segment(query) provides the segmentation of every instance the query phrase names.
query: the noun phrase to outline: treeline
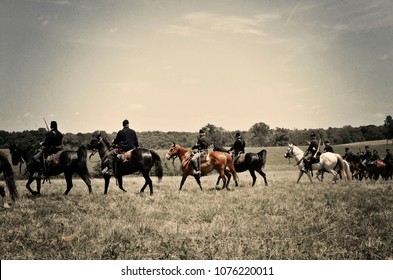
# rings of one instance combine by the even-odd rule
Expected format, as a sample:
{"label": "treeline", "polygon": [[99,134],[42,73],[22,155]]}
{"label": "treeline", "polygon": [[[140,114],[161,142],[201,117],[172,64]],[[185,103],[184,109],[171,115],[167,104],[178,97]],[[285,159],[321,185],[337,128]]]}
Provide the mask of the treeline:
{"label": "treeline", "polygon": [[[360,126],[360,127],[345,126],[341,128],[315,129],[306,129],[300,130],[296,129],[276,128],[272,129],[266,124],[262,122],[256,123],[248,131],[240,131],[248,146],[260,147],[263,146],[284,146],[289,143],[293,143],[297,145],[306,145],[311,133],[315,133],[320,140],[328,140],[334,145],[376,140],[389,139],[393,139],[393,120],[391,116],[387,116],[384,124],[379,126],[373,125]],[[140,145],[143,147],[155,149],[166,149],[174,142],[182,145],[186,147],[194,146],[199,132],[172,132],[148,131],[146,132],[137,132]],[[47,132],[46,128],[42,128],[33,131],[11,132],[0,130],[0,148],[5,149],[12,143],[17,143],[25,145],[31,145],[43,141]],[[202,127],[215,145],[226,147],[231,146],[234,141],[236,131],[229,131],[211,124]],[[93,135],[100,133],[110,141],[116,137],[116,133],[109,134],[104,131],[96,131],[89,133],[65,133],[63,142],[66,148],[74,148],[89,143]]]}

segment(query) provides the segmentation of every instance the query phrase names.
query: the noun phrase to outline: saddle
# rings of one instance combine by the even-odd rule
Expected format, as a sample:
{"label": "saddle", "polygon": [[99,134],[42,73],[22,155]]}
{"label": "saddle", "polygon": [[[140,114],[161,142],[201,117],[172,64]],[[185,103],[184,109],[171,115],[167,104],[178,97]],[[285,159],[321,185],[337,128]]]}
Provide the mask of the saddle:
{"label": "saddle", "polygon": [[118,154],[117,157],[118,161],[125,163],[131,160],[132,156],[132,152],[134,149]]}
{"label": "saddle", "polygon": [[62,151],[58,151],[57,153],[53,154],[46,155],[45,160],[44,158],[44,163],[48,166],[55,166],[59,165],[60,161],[60,156]]}
{"label": "saddle", "polygon": [[376,161],[372,161],[366,164],[369,166],[384,167],[386,166],[386,163],[384,161],[380,160],[374,160]]}
{"label": "saddle", "polygon": [[238,154],[240,155],[236,156],[232,154],[232,158],[236,158],[236,160],[234,160],[234,164],[240,164],[244,162],[245,160],[245,154],[241,153],[243,154]]}

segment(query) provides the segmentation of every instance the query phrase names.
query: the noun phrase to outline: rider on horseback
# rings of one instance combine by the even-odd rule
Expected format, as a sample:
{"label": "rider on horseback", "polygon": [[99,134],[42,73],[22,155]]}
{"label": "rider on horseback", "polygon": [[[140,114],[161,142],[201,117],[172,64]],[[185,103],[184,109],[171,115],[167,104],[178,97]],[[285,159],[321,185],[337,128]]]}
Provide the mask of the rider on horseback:
{"label": "rider on horseback", "polygon": [[56,153],[62,149],[62,143],[63,135],[57,128],[57,122],[53,120],[50,124],[50,129],[47,133],[44,141],[40,144],[41,146],[38,151],[33,157],[32,165],[35,172],[33,177],[37,178],[41,178],[41,176],[44,172],[43,166],[44,162],[42,159],[47,156]]}
{"label": "rider on horseback", "polygon": [[236,137],[235,141],[233,145],[230,149],[229,151],[233,151],[233,162],[235,163],[242,153],[245,153],[245,142],[242,137],[241,138],[240,132],[236,132]]}
{"label": "rider on horseback", "polygon": [[194,174],[199,176],[201,174],[200,167],[200,157],[203,153],[207,154],[208,148],[211,143],[210,139],[206,136],[205,132],[201,129],[199,132],[199,136],[196,145],[192,146],[192,150],[197,150],[194,154],[191,160],[191,162],[194,168]]}
{"label": "rider on horseback", "polygon": [[312,162],[315,157],[316,153],[319,152],[319,142],[316,138],[316,136],[313,132],[310,136],[310,142],[308,148],[304,154],[303,161],[304,159],[304,165],[301,171],[306,172],[307,172],[312,169],[311,168]]}
{"label": "rider on horseback", "polygon": [[113,144],[117,147],[112,154],[112,158],[111,156],[108,163],[108,166],[103,169],[101,173],[109,175],[114,175],[113,168],[114,170],[114,162],[118,154],[124,153],[125,152],[139,147],[138,139],[135,131],[134,130],[129,128],[129,122],[128,120],[124,120],[122,124],[123,124],[123,129],[119,131],[118,132],[116,137],[113,142]]}

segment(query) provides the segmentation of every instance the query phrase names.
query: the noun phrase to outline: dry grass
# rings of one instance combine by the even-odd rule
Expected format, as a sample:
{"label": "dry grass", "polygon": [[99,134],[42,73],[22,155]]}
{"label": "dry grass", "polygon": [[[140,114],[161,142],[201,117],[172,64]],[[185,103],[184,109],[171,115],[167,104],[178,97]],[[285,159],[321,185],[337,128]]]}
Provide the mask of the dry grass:
{"label": "dry grass", "polygon": [[52,180],[52,185],[43,187],[43,196],[36,198],[30,197],[23,186],[25,181],[18,181],[21,198],[12,209],[2,211],[1,227],[2,231],[0,253],[2,259],[207,259],[393,259],[393,244],[391,234],[393,230],[393,197],[392,182],[353,182],[348,185],[315,182],[314,186],[306,181],[298,185],[294,184],[296,174],[292,167],[284,172],[280,170],[267,172],[270,186],[265,188],[260,177],[256,187],[251,187],[251,177],[245,173],[239,173],[242,185],[231,192],[218,191],[214,188],[216,176],[202,177],[204,192],[200,191],[193,178],[188,178],[182,192],[178,191],[180,177],[165,177],[158,187],[155,179],[155,194],[152,198],[146,194],[142,196],[137,193],[142,184],[142,177],[128,177],[125,182],[126,193],[122,193],[112,182],[108,196],[103,194],[103,179],[93,179],[94,194],[89,196],[83,181],[76,180],[74,188],[68,196],[62,196],[65,186],[65,180]]}

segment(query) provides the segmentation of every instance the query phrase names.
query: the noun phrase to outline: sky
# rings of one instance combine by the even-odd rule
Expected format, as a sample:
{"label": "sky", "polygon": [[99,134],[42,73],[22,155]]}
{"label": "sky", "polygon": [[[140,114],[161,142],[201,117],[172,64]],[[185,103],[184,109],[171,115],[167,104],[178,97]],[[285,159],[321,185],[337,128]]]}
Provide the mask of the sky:
{"label": "sky", "polygon": [[74,133],[104,130],[110,133],[121,129],[123,120],[128,118],[131,127],[138,131],[197,131],[208,123],[231,131],[247,130],[257,123],[263,122],[271,128],[303,129],[371,125],[382,125],[387,116],[393,114],[393,0],[237,0],[177,0],[112,1],[102,0],[0,0],[0,130],[13,131],[34,130],[45,126],[43,118],[48,122],[56,119],[60,131]]}

